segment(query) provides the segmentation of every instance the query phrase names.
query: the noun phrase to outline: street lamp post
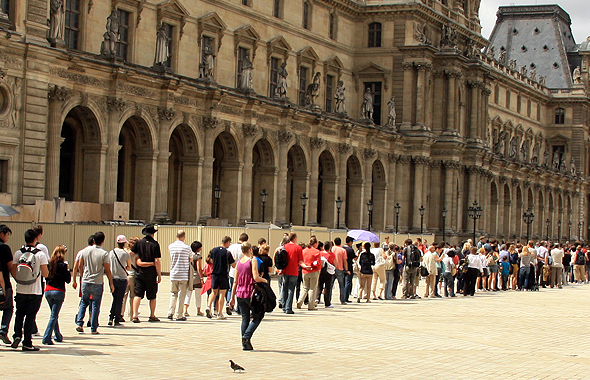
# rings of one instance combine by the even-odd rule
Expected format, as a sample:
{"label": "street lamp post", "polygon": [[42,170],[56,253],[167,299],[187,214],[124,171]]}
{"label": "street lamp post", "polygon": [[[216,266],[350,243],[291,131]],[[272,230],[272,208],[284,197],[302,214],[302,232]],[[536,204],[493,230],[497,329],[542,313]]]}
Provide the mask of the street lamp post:
{"label": "street lamp post", "polygon": [[372,217],[373,209],[374,205],[372,200],[369,200],[367,204],[369,214],[368,225],[368,230],[371,231],[372,223]]}
{"label": "street lamp post", "polygon": [[572,222],[571,219],[568,223],[568,242],[571,242],[571,232],[572,226]]}
{"label": "street lamp post", "polygon": [[562,224],[561,220],[558,220],[557,224],[558,228],[558,238],[557,242],[560,243],[561,241],[561,230]]}
{"label": "street lamp post", "polygon": [[446,241],[446,218],[447,212],[446,207],[443,207],[442,211],[442,240],[444,244]]}
{"label": "street lamp post", "polygon": [[474,201],[473,205],[468,207],[468,216],[474,221],[473,238],[473,244],[476,244],[476,224],[478,219],[481,218],[482,211],[483,211],[481,207],[479,206],[477,201]]}
{"label": "street lamp post", "polygon": [[423,233],[423,225],[424,215],[425,209],[423,205],[419,208],[420,216],[421,216],[420,229],[420,234],[422,237]]}
{"label": "street lamp post", "polygon": [[523,220],[524,222],[527,226],[527,244],[530,238],[530,226],[533,222],[534,218],[534,214],[531,210],[530,207],[523,215]]}
{"label": "street lamp post", "polygon": [[216,206],[216,218],[219,219],[219,208],[221,193],[222,190],[220,189],[219,185],[215,185],[217,186],[214,189],[214,195]]}
{"label": "street lamp post", "polygon": [[337,223],[336,228],[339,229],[340,227],[340,217],[341,209],[343,201],[339,195],[335,202],[336,203],[337,213]]}
{"label": "street lamp post", "polygon": [[399,230],[398,231],[399,223],[399,216],[401,207],[399,203],[397,203],[395,207],[396,221],[396,235],[398,234]]}
{"label": "street lamp post", "polygon": [[545,224],[546,222],[546,229],[547,231],[546,236],[546,240],[549,241],[549,231],[550,223],[551,223],[550,219],[546,219]]}
{"label": "street lamp post", "polygon": [[578,224],[578,240],[582,241],[582,233],[583,223],[581,220]]}
{"label": "street lamp post", "polygon": [[302,197],[300,197],[301,201],[302,209],[302,226],[305,226],[305,216],[307,203],[309,198],[306,195],[304,192]]}
{"label": "street lamp post", "polygon": [[265,218],[265,209],[268,197],[268,192],[267,194],[266,189],[263,189],[260,195],[261,199],[262,207],[262,222],[264,222]]}

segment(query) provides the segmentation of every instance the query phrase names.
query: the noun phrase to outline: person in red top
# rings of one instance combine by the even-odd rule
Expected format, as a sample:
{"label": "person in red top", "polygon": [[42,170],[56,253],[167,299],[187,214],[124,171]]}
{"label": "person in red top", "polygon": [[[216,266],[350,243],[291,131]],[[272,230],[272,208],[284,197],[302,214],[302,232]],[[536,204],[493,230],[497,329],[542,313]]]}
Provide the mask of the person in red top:
{"label": "person in red top", "polygon": [[295,289],[297,282],[298,273],[300,264],[303,268],[303,250],[297,243],[297,234],[292,232],[289,236],[289,243],[285,244],[284,248],[288,254],[288,263],[286,268],[277,272],[282,275],[282,289],[281,287],[282,294],[281,299],[284,300],[283,312],[287,314],[294,314],[292,308]]}
{"label": "person in red top", "polygon": [[334,239],[334,245],[331,250],[335,256],[334,266],[335,264],[335,276],[338,281],[339,285],[340,295],[340,301],[342,305],[346,305],[347,297],[345,287],[345,282],[346,276],[350,275],[350,268],[348,268],[347,252],[346,249],[341,246],[341,240],[339,236]]}
{"label": "person in red top", "polygon": [[322,268],[320,272],[317,294],[316,303],[320,302],[321,295],[323,290],[324,296],[325,308],[333,308],[331,301],[332,284],[335,271],[335,255],[332,251],[333,243],[328,240],[322,248],[322,242],[318,242],[318,249],[320,249],[322,265]]}
{"label": "person in red top", "polygon": [[316,238],[312,237],[308,246],[303,252],[303,263],[302,267],[303,283],[303,289],[300,295],[300,297],[297,303],[297,308],[301,309],[302,305],[310,290],[313,294],[309,297],[308,310],[317,310],[315,303],[316,295],[320,272],[322,266],[321,255],[318,249],[318,242]]}

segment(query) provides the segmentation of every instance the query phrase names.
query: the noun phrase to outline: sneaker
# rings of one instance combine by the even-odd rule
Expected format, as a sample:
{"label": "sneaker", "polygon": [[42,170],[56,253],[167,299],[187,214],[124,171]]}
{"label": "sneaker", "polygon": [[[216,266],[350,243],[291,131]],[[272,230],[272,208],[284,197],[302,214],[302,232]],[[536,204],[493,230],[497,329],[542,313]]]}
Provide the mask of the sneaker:
{"label": "sneaker", "polygon": [[116,327],[119,326],[123,326],[119,321],[115,321],[117,322],[114,322],[114,326]]}
{"label": "sneaker", "polygon": [[219,320],[225,320],[228,318],[224,315],[220,315],[222,314],[218,315],[216,319]]}
{"label": "sneaker", "polygon": [[296,314],[291,310],[289,310],[284,313],[286,314]]}
{"label": "sneaker", "polygon": [[10,345],[12,343],[8,337],[6,333],[2,332],[0,334],[0,340],[5,344]]}
{"label": "sneaker", "polygon": [[325,308],[334,308],[334,305],[327,305],[329,306],[325,306]]}
{"label": "sneaker", "polygon": [[54,345],[54,342],[52,341],[42,341],[42,344],[45,345]]}
{"label": "sneaker", "polygon": [[28,346],[23,345],[22,347],[22,351],[26,351],[33,352],[41,350],[37,347],[32,345]]}
{"label": "sneaker", "polygon": [[22,339],[21,337],[13,337],[14,341],[12,342],[11,347],[12,348],[16,349],[19,345]]}
{"label": "sneaker", "polygon": [[212,319],[212,315],[210,309],[206,309],[206,314],[207,318]]}
{"label": "sneaker", "polygon": [[77,326],[76,329],[77,332],[82,333],[84,332],[84,330],[82,326]]}
{"label": "sneaker", "polygon": [[113,326],[113,319],[109,319],[107,326],[108,325],[109,326]]}

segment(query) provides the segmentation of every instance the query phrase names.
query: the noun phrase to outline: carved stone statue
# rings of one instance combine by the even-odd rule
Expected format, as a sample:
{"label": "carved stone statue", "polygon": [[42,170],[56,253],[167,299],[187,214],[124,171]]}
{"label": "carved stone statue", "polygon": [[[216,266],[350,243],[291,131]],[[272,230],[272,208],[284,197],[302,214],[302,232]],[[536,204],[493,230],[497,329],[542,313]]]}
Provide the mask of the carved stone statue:
{"label": "carved stone statue", "polygon": [[156,50],[154,62],[154,66],[166,66],[166,62],[168,61],[170,55],[169,51],[169,47],[170,39],[167,34],[166,26],[163,22],[157,32],[156,41]]}
{"label": "carved stone statue", "polygon": [[243,63],[242,70],[238,87],[240,90],[247,91],[253,91],[252,85],[253,79],[252,75],[253,69],[253,64],[250,59],[246,56]]}
{"label": "carved stone statue", "polygon": [[539,76],[539,84],[542,86],[546,86],[546,78],[548,77],[544,76]]}
{"label": "carved stone statue", "polygon": [[572,75],[574,84],[582,84],[582,77],[580,67],[581,66],[577,66],[574,70]]}
{"label": "carved stone statue", "polygon": [[553,155],[552,168],[553,170],[558,171],[559,171],[560,163],[560,153],[556,151]]}
{"label": "carved stone statue", "polygon": [[213,74],[215,66],[215,56],[213,51],[213,47],[209,43],[205,43],[203,47],[203,54],[200,66],[200,78],[211,80],[213,80]]}
{"label": "carved stone statue", "polygon": [[117,10],[113,9],[111,13],[107,20],[106,27],[106,31],[103,37],[104,39],[101,46],[101,55],[108,57],[115,57],[116,53],[116,44],[119,40],[120,36],[119,30],[120,24],[118,18]]}
{"label": "carved stone statue", "polygon": [[442,28],[441,40],[440,44],[441,48],[455,48],[457,45],[458,36],[455,27],[451,24],[443,25]]}
{"label": "carved stone statue", "polygon": [[529,77],[532,81],[536,81],[537,79],[537,72],[535,68],[533,68],[530,72]]}
{"label": "carved stone statue", "polygon": [[49,41],[53,44],[58,41],[63,41],[64,25],[64,15],[65,17],[64,0],[51,0],[50,5],[50,20]]}
{"label": "carved stone statue", "polygon": [[336,105],[335,110],[336,113],[342,113],[346,114],[345,103],[345,90],[344,81],[340,80],[335,90],[334,97],[336,101]]}
{"label": "carved stone statue", "polygon": [[476,41],[470,38],[467,38],[465,44],[465,48],[464,53],[465,57],[472,59],[476,59],[480,57],[481,53],[478,49]]}
{"label": "carved stone statue", "polygon": [[529,157],[528,158],[529,152],[529,144],[528,140],[525,139],[522,144],[520,150],[520,155],[523,162],[527,162]]}
{"label": "carved stone statue", "polygon": [[287,81],[288,73],[286,69],[286,62],[283,62],[278,70],[278,80],[274,95],[276,98],[285,99],[287,98]]}
{"label": "carved stone statue", "polygon": [[370,88],[367,88],[365,91],[362,105],[361,110],[361,118],[364,119],[373,120],[373,114],[374,110],[373,103],[373,95]]}
{"label": "carved stone statue", "polygon": [[415,23],[414,30],[414,39],[422,44],[428,45],[432,45],[432,41],[428,36],[428,31],[426,26],[418,23]]}
{"label": "carved stone statue", "polygon": [[12,87],[14,99],[14,105],[12,113],[13,128],[18,128],[20,119],[20,112],[22,108],[22,98],[21,94],[22,86],[22,79],[18,77],[14,77],[14,83]]}
{"label": "carved stone statue", "polygon": [[517,153],[517,149],[518,141],[517,143],[517,138],[516,136],[511,139],[510,145],[509,158],[512,159],[516,159]]}
{"label": "carved stone statue", "polygon": [[498,60],[499,64],[504,65],[504,66],[507,65],[507,52],[506,50],[502,50],[500,53]]}
{"label": "carved stone statue", "polygon": [[511,59],[509,62],[509,69],[515,71],[517,66],[517,62],[516,59]]}
{"label": "carved stone statue", "polygon": [[395,98],[392,94],[391,98],[388,102],[388,120],[386,126],[387,127],[393,130],[395,129],[396,123],[395,125],[396,119]]}
{"label": "carved stone statue", "polygon": [[560,161],[559,166],[560,171],[565,173],[566,171],[567,173],[566,160],[565,153],[562,153]]}
{"label": "carved stone statue", "polygon": [[504,150],[505,142],[507,135],[505,131],[501,131],[498,136],[498,140],[497,141],[495,145],[494,143],[494,152],[497,154],[504,154]]}
{"label": "carved stone statue", "polygon": [[549,167],[550,164],[549,159],[549,148],[550,147],[546,146],[544,152],[544,165],[545,167]]}
{"label": "carved stone statue", "polygon": [[316,100],[320,93],[321,76],[320,72],[316,72],[313,79],[312,83],[307,86],[305,97],[306,101],[306,105],[311,108],[317,108]]}
{"label": "carved stone statue", "polygon": [[574,176],[576,176],[576,168],[575,159],[572,157],[570,161],[570,173]]}
{"label": "carved stone statue", "polygon": [[490,46],[492,47],[489,47],[486,53],[487,57],[491,59],[495,59],[495,46]]}
{"label": "carved stone statue", "polygon": [[533,148],[532,158],[531,159],[531,163],[538,165],[539,163],[540,146],[540,142],[536,142]]}
{"label": "carved stone statue", "polygon": [[524,77],[528,76],[527,75],[527,70],[526,65],[521,65],[519,71],[520,74]]}

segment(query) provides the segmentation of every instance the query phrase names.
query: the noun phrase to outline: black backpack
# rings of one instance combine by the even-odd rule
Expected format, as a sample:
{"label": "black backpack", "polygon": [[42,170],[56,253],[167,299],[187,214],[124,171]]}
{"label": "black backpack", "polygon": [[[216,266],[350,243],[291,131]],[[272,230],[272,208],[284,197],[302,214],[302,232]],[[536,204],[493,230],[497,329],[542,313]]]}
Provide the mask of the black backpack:
{"label": "black backpack", "polygon": [[576,253],[576,257],[575,264],[578,265],[585,265],[586,261],[585,255],[581,250]]}
{"label": "black backpack", "polygon": [[286,251],[284,247],[283,247],[275,254],[274,259],[274,264],[277,269],[282,270],[284,269],[288,266],[289,258],[288,252]]}
{"label": "black backpack", "polygon": [[419,249],[414,245],[410,245],[410,268],[416,268],[420,267],[420,261],[421,255]]}

